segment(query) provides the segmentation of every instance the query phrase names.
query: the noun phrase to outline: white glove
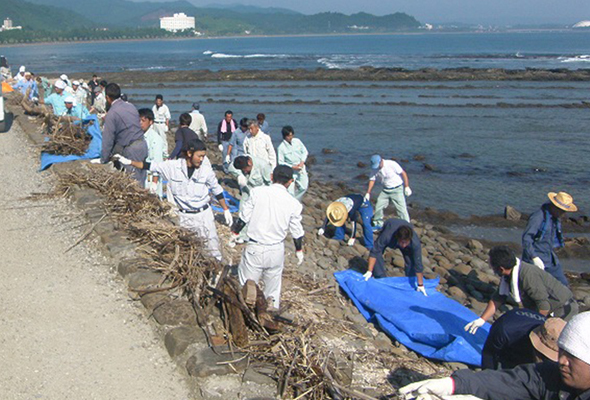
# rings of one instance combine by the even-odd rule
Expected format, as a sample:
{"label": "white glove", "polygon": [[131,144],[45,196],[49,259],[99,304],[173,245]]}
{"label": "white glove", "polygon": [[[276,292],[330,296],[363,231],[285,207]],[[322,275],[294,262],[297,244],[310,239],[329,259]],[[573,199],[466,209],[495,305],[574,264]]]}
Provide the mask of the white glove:
{"label": "white glove", "polygon": [[481,318],[479,318],[465,325],[464,330],[469,332],[471,334],[475,334],[477,330],[485,324],[485,321]]}
{"label": "white glove", "polygon": [[416,291],[421,293],[425,296],[428,297],[427,293],[426,292],[425,288],[422,284],[422,286],[417,286]]}
{"label": "white glove", "polygon": [[132,161],[119,154],[115,154],[114,156],[113,154],[113,159],[117,160],[118,161],[123,165],[131,165],[131,163]]}
{"label": "white glove", "polygon": [[410,197],[412,195],[412,191],[410,187],[409,186],[404,188],[404,193],[406,197]]}
{"label": "white glove", "polygon": [[449,396],[453,395],[454,389],[454,381],[450,376],[445,378],[425,380],[413,383],[405,386],[399,389],[399,394],[402,395],[404,399],[431,398],[430,396],[421,396],[431,394],[440,397]]}
{"label": "white glove", "polygon": [[297,265],[301,265],[303,263],[304,259],[304,254],[302,250],[298,250],[300,251],[296,251],[296,256],[298,260],[298,261]]}
{"label": "white glove", "polygon": [[228,242],[228,246],[231,248],[234,248],[236,245],[236,241],[238,237],[238,235],[233,233],[230,233],[230,238]]}
{"label": "white glove", "polygon": [[367,202],[371,201],[370,200],[370,193],[366,193],[364,197],[364,201]]}
{"label": "white glove", "polygon": [[229,154],[227,155],[226,155],[225,159],[225,163],[228,164],[231,162],[231,158]]}
{"label": "white glove", "polygon": [[150,193],[157,194],[158,188],[158,183],[156,182],[151,181],[150,183],[149,181],[148,189]]}
{"label": "white glove", "polygon": [[224,210],[224,216],[226,224],[231,227],[231,226],[233,222],[233,218],[229,209],[225,209],[227,210]]}
{"label": "white glove", "polygon": [[222,152],[223,150],[223,146],[224,145],[220,144],[218,146],[219,151]]}
{"label": "white glove", "polygon": [[367,271],[363,276],[366,282],[367,281],[372,277],[372,271]]}
{"label": "white glove", "polygon": [[532,260],[534,265],[538,267],[543,270],[545,270],[545,268],[544,263],[540,257],[534,257]]}
{"label": "white glove", "polygon": [[92,159],[91,158],[90,163],[95,164],[101,164],[101,159],[99,158],[94,158],[96,159]]}
{"label": "white glove", "polygon": [[324,233],[325,232],[324,229],[320,228],[317,232],[318,237],[319,236],[322,236]]}
{"label": "white glove", "polygon": [[347,243],[349,247],[350,246],[354,246],[355,240],[355,238],[350,238]]}
{"label": "white glove", "polygon": [[242,188],[246,186],[247,186],[247,182],[248,182],[247,178],[243,175],[239,175],[237,179],[239,187]]}

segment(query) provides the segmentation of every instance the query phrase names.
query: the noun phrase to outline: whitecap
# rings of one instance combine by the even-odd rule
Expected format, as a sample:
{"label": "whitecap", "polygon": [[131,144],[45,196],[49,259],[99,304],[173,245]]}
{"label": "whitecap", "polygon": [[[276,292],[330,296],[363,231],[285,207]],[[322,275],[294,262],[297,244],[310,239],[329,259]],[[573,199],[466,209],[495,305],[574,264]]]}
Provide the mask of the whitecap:
{"label": "whitecap", "polygon": [[344,69],[341,66],[331,61],[330,59],[326,58],[321,58],[316,61],[321,64],[322,64],[328,68],[329,69]]}
{"label": "whitecap", "polygon": [[204,51],[202,54],[205,55],[209,55],[213,54],[213,52],[209,50]]}
{"label": "whitecap", "polygon": [[582,62],[590,62],[590,55],[578,55],[580,56],[568,57],[559,57],[562,63]]}
{"label": "whitecap", "polygon": [[238,55],[227,54],[221,53],[214,53],[210,56],[213,58],[241,58],[244,56]]}

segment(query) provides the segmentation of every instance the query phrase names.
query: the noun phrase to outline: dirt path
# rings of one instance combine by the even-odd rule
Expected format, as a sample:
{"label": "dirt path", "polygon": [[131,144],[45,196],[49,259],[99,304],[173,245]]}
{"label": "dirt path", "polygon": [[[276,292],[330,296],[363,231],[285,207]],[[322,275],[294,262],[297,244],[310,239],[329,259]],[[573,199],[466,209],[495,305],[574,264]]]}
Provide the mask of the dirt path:
{"label": "dirt path", "polygon": [[46,192],[49,188],[49,173],[36,173],[38,161],[18,124],[14,124],[10,132],[0,135],[0,312],[0,397],[5,400],[18,399],[184,399],[193,398],[181,374],[175,367],[139,308],[129,300],[124,284],[110,271],[106,260],[88,244],[84,243],[65,253],[87,228],[77,212],[64,201],[46,200],[33,202],[20,200],[34,192]]}

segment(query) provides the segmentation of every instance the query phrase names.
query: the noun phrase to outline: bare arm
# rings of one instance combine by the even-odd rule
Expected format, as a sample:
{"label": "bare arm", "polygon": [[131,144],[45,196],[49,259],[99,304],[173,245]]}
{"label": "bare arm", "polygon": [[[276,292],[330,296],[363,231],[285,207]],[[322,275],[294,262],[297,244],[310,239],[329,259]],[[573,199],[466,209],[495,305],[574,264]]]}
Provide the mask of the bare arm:
{"label": "bare arm", "polygon": [[370,194],[375,184],[375,181],[374,180],[370,180],[368,185],[367,194]]}
{"label": "bare arm", "polygon": [[404,183],[404,187],[409,187],[409,180],[406,172],[404,171],[402,171],[401,175]]}

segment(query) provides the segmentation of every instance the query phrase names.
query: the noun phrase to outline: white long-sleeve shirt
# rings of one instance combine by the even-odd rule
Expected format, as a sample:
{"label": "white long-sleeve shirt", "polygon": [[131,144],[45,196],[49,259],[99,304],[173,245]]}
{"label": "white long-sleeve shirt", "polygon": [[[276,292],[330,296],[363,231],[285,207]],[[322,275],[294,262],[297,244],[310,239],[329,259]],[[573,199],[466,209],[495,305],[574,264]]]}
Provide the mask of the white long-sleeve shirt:
{"label": "white long-sleeve shirt", "polygon": [[198,110],[194,110],[189,114],[191,117],[191,122],[189,128],[195,132],[198,136],[200,140],[204,141],[207,137],[208,132],[205,118]]}
{"label": "white long-sleeve shirt", "polygon": [[258,243],[268,245],[276,244],[282,242],[290,231],[294,239],[300,238],[304,235],[304,231],[301,222],[302,205],[287,190],[283,185],[277,184],[273,184],[269,186],[260,186],[252,189],[250,196],[244,203],[240,212],[240,219],[249,224],[247,233],[249,237]]}
{"label": "white long-sleeve shirt", "polygon": [[244,142],[244,150],[247,155],[265,160],[267,160],[271,167],[273,171],[277,164],[277,158],[276,153],[271,140],[270,136],[259,130],[256,136],[248,135]]}
{"label": "white long-sleeve shirt", "polygon": [[164,104],[158,108],[155,104],[152,108],[152,110],[154,114],[154,122],[157,123],[165,123],[166,121],[171,119],[171,115],[169,109],[166,104]]}

